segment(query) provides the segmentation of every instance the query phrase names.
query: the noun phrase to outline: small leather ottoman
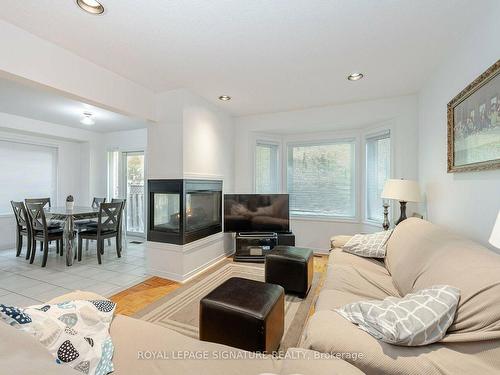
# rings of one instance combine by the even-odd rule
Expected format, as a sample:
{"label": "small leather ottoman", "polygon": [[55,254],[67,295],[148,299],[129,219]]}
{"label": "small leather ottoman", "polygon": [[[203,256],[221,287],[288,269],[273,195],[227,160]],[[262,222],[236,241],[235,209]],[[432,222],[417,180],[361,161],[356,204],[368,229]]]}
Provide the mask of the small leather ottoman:
{"label": "small leather ottoman", "polygon": [[235,277],[229,279],[211,292],[200,301],[200,319],[199,323],[200,340],[219,343],[250,351],[269,352],[277,350],[281,341],[284,330],[284,289],[280,286],[242,278]]}
{"label": "small leather ottoman", "polygon": [[277,284],[282,286],[287,293],[297,294],[302,298],[306,297],[311,286],[313,274],[313,250],[311,249],[287,246],[276,246],[271,252],[266,255],[265,266],[265,279],[267,283]]}

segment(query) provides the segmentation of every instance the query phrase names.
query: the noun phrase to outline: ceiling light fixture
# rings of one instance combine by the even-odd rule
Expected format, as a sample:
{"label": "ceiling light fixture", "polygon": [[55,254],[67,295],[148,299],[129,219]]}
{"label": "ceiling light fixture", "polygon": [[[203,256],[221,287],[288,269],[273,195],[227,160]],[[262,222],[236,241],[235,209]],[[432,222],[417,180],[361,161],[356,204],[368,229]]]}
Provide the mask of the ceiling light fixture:
{"label": "ceiling light fixture", "polygon": [[346,78],[350,81],[356,81],[361,79],[365,76],[361,73],[355,72],[357,73],[352,73]]}
{"label": "ceiling light fixture", "polygon": [[231,100],[231,97],[227,95],[220,95],[218,99],[222,101],[227,101]]}
{"label": "ceiling light fixture", "polygon": [[92,117],[93,116],[92,113],[88,112],[84,112],[83,115],[84,116],[81,120],[80,122],[85,125],[94,125],[95,123],[95,122]]}
{"label": "ceiling light fixture", "polygon": [[88,13],[96,15],[100,15],[100,14],[104,13],[104,6],[99,2],[95,0],[76,0],[76,4],[83,10]]}

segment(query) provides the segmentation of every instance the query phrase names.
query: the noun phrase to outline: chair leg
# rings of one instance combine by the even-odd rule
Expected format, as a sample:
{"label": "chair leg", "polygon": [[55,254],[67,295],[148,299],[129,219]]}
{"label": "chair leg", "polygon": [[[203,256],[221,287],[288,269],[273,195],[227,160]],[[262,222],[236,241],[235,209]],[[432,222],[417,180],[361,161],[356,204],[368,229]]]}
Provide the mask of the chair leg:
{"label": "chair leg", "polygon": [[60,245],[59,244],[60,248],[59,255],[62,256],[63,256],[64,250],[63,252],[64,246],[64,240],[61,238],[62,239],[58,240]]}
{"label": "chair leg", "polygon": [[87,253],[89,249],[89,239],[84,240],[86,241],[85,246],[86,248]]}
{"label": "chair leg", "polygon": [[28,233],[27,240],[27,247],[26,260],[30,259],[31,252],[32,248],[32,242],[33,242],[31,237]]}
{"label": "chair leg", "polygon": [[97,241],[97,252],[98,264],[102,264],[101,255],[101,246],[103,246],[103,242],[104,241],[101,240]]}
{"label": "chair leg", "polygon": [[117,235],[116,238],[116,247],[117,257],[120,258],[121,258],[121,245],[119,237],[119,235]]}
{"label": "chair leg", "polygon": [[[82,250],[83,240],[79,235],[78,240],[78,245],[77,249],[78,255],[78,261],[80,262],[82,259]],[[87,239],[86,241],[88,241]],[[87,243],[88,245],[88,242]]]}
{"label": "chair leg", "polygon": [[60,247],[59,246],[59,240],[56,240],[56,254],[59,254]]}
{"label": "chair leg", "polygon": [[43,254],[42,267],[45,267],[47,262],[48,256],[48,249],[49,251],[48,241],[46,240],[44,240],[43,245]]}
{"label": "chair leg", "polygon": [[16,257],[19,257],[21,253],[22,249],[22,234],[18,231],[17,230],[16,243]]}
{"label": "chair leg", "polygon": [[111,246],[111,239],[109,238],[107,239],[108,245],[109,246]]}
{"label": "chair leg", "polygon": [[36,249],[37,243],[36,245],[36,240],[37,239],[33,238],[32,243],[32,249],[30,257],[30,264],[33,264],[36,253]]}
{"label": "chair leg", "polygon": [[104,243],[104,239],[103,239],[99,242],[101,242],[100,251],[103,256],[104,254],[104,246],[105,248]]}

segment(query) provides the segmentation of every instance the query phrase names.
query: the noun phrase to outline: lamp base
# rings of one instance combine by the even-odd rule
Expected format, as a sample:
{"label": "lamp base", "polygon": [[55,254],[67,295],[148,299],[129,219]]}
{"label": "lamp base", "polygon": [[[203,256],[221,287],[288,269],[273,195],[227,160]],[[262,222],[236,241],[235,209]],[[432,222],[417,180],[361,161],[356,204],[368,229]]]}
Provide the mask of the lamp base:
{"label": "lamp base", "polygon": [[407,202],[405,201],[400,201],[400,216],[396,224],[397,225],[403,221],[407,219],[406,212],[406,206]]}
{"label": "lamp base", "polygon": [[390,226],[390,223],[388,219],[388,208],[390,206],[386,203],[383,204],[384,211],[384,215],[383,228],[386,232],[389,228]]}

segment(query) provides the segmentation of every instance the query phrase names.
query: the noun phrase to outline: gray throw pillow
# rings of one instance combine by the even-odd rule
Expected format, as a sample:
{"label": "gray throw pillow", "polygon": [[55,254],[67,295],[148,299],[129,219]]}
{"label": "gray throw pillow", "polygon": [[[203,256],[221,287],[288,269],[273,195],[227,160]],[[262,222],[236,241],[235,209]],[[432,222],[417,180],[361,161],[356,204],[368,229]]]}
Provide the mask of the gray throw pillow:
{"label": "gray throw pillow", "polygon": [[343,247],[343,251],[356,255],[364,257],[379,258],[385,258],[386,252],[386,244],[388,240],[392,233],[392,230],[388,230],[371,234],[358,234],[353,236]]}
{"label": "gray throw pillow", "polygon": [[441,340],[454,319],[460,296],[460,289],[445,285],[439,285],[413,293],[408,294],[402,298],[388,297],[383,300],[362,301],[349,304],[334,310],[346,319],[357,325],[374,337],[382,341],[392,344],[404,346],[420,346],[430,344]]}

